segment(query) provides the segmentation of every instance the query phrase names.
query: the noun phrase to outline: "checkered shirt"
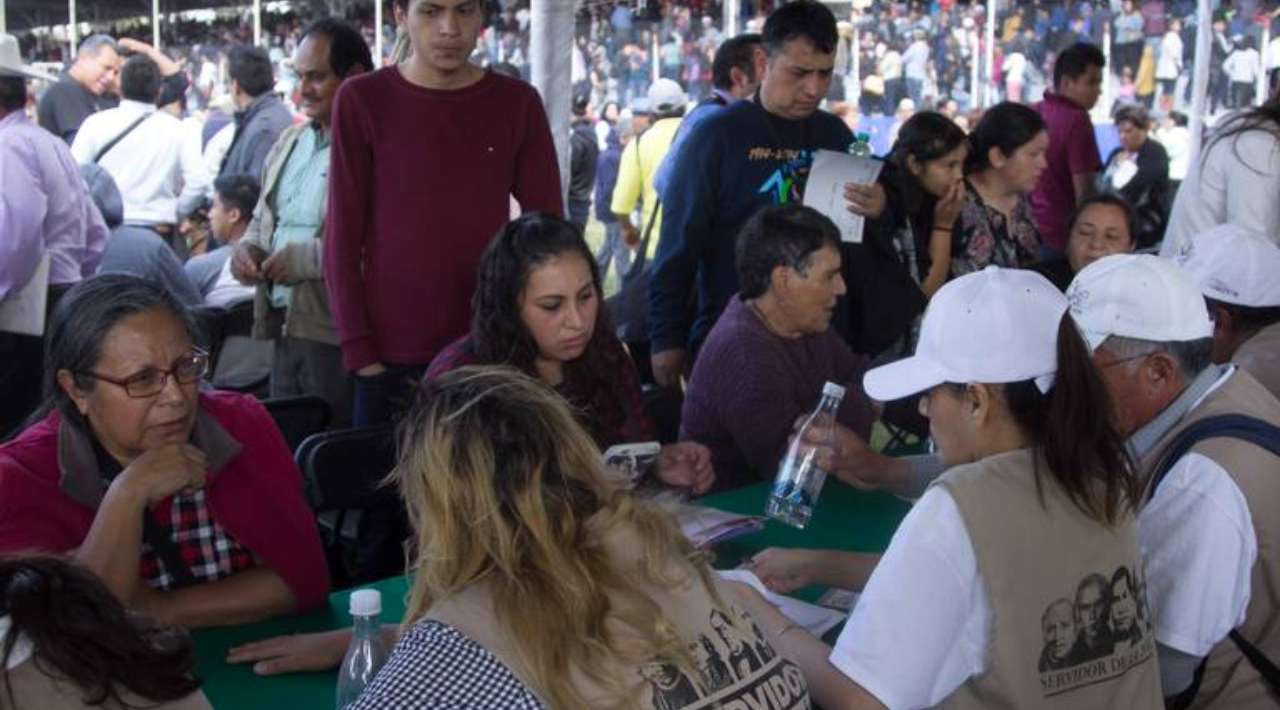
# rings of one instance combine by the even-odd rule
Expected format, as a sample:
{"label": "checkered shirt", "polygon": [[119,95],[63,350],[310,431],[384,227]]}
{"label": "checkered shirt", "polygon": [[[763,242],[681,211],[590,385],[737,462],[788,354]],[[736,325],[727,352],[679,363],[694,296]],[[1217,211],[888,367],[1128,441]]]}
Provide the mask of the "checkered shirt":
{"label": "checkered shirt", "polygon": [[491,653],[450,626],[426,619],[405,632],[386,664],[356,701],[347,706],[347,710],[477,710],[483,709],[524,710],[544,710],[542,703]]}
{"label": "checkered shirt", "polygon": [[[252,553],[233,538],[209,514],[205,491],[201,489],[193,492],[175,494],[170,505],[150,512],[160,529],[166,530],[197,582],[209,582],[228,577],[255,564]],[[143,542],[141,558],[141,576],[149,587],[167,591],[177,586],[175,578],[149,544]]]}

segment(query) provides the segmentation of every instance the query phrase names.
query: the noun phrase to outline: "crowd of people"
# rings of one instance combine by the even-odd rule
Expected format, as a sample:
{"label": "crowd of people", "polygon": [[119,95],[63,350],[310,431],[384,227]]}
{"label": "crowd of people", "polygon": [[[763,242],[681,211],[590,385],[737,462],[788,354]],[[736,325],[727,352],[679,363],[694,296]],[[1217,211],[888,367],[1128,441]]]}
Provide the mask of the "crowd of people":
{"label": "crowd of people", "polygon": [[[245,624],[320,606],[332,575],[291,449],[258,397],[320,396],[338,429],[398,426],[397,493],[361,510],[353,578],[362,582],[412,572],[407,618],[385,632],[396,651],[354,708],[463,705],[680,708],[768,701],[776,708],[974,707],[1267,708],[1279,655],[1277,469],[1280,441],[1280,92],[1222,117],[1195,158],[1175,151],[1179,80],[1152,66],[1166,101],[1126,104],[1116,115],[1120,145],[1103,157],[1091,117],[1109,73],[1170,61],[1182,11],[1134,41],[1132,7],[1030,5],[1002,15],[1003,100],[977,113],[960,55],[979,46],[979,8],[858,6],[846,22],[814,0],[745,9],[747,32],[723,39],[710,9],[675,6],[650,16],[623,5],[590,6],[581,14],[566,196],[546,108],[518,62],[529,11],[466,0],[393,0],[392,63],[371,55],[368,30],[337,17],[272,27],[297,88],[279,91],[280,58],[242,43],[225,49],[225,87],[205,97],[202,72],[136,39],[89,36],[58,77],[33,68],[13,35],[0,35],[0,527],[4,675],[27,698],[65,697],[69,678],[90,703],[139,697],[167,708],[203,707],[183,629]],[[820,583],[863,593],[833,646],[799,628],[750,587],[721,580],[679,531],[663,501],[769,481],[826,382],[847,388],[828,441],[801,439],[827,473],[851,485],[917,499],[882,556],[821,549],[768,548],[746,565],[777,591]],[[905,103],[888,153],[870,182],[844,184],[840,208],[862,219],[860,236],[803,202],[817,151],[850,152],[860,114],[897,111]],[[341,660],[349,630],[257,640],[229,654],[261,675],[332,668]],[[868,445],[876,425],[932,439],[937,453],[891,459]],[[633,478],[603,465],[602,449],[655,440],[657,457]],[[236,337],[206,344],[198,318],[240,308],[252,325]],[[134,650],[125,660],[102,653],[94,628]],[[1256,7],[1227,11],[1247,46]],[[62,625],[60,603],[88,601],[75,624]],[[606,225],[598,250],[584,236],[594,221]]]}

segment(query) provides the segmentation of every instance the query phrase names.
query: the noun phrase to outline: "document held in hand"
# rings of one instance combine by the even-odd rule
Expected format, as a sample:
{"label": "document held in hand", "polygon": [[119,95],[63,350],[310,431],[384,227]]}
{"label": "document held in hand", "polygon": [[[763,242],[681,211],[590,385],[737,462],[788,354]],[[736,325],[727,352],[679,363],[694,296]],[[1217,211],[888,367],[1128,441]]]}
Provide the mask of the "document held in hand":
{"label": "document held in hand", "polygon": [[849,212],[844,194],[845,185],[850,183],[865,184],[875,182],[881,170],[883,163],[872,158],[854,156],[846,153],[827,150],[818,150],[815,155],[805,189],[803,204],[822,213],[833,221],[839,230],[843,241],[851,243],[862,243],[865,217]]}
{"label": "document held in hand", "polygon": [[45,326],[50,265],[50,254],[45,252],[32,276],[22,288],[12,292],[0,301],[0,332],[5,332],[38,337],[43,335]]}

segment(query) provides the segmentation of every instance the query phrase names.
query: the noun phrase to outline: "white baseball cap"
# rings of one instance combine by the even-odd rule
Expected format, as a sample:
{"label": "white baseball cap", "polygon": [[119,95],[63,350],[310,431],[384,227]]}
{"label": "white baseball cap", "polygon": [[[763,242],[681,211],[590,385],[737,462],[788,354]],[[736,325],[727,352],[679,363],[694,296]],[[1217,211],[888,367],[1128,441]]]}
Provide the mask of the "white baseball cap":
{"label": "white baseball cap", "polygon": [[1153,255],[1135,254],[1116,254],[1094,261],[1077,274],[1066,292],[1071,314],[1081,329],[1092,353],[1111,335],[1155,342],[1183,342],[1213,337],[1213,328],[1204,299],[1189,275],[1171,261]]}
{"label": "white baseball cap", "polygon": [[933,297],[925,314],[914,356],[868,371],[863,380],[865,392],[874,399],[888,401],[910,396],[944,383],[1009,383],[1035,379],[1043,392],[1049,389],[1057,369],[1057,340],[1060,321],[1068,306],[1065,296],[1041,275],[1032,271],[989,266],[984,270],[959,277],[943,286]]}
{"label": "white baseball cap", "polygon": [[663,113],[674,110],[685,105],[687,101],[686,95],[680,85],[673,80],[666,78],[660,78],[650,85],[647,95],[653,111],[659,113]]}
{"label": "white baseball cap", "polygon": [[1235,224],[1225,224],[1214,227],[1184,243],[1174,256],[1174,261],[1189,274],[1204,296],[1222,302],[1251,307],[1280,307],[1280,247],[1265,235]]}

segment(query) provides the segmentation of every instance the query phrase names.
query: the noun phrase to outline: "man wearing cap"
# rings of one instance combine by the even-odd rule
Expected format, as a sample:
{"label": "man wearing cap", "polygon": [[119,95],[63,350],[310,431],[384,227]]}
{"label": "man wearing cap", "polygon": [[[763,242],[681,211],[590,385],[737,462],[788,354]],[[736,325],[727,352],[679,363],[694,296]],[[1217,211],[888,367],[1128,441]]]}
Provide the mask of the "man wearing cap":
{"label": "man wearing cap", "polygon": [[[1212,364],[1214,326],[1199,289],[1187,274],[1170,261],[1147,255],[1113,255],[1094,262],[1079,272],[1067,292],[1072,314],[1084,333],[1115,407],[1117,424],[1125,434],[1146,488],[1139,516],[1139,543],[1142,548],[1165,697],[1187,694],[1198,708],[1274,708],[1267,684],[1228,635],[1233,631],[1273,661],[1280,659],[1280,517],[1280,460],[1266,450],[1237,438],[1221,437],[1201,441],[1173,461],[1165,461],[1172,443],[1193,424],[1213,415],[1241,414],[1280,426],[1280,402],[1248,373],[1230,364]],[[1168,470],[1155,486],[1154,474]]]}
{"label": "man wearing cap", "polygon": [[[619,171],[610,208],[618,219],[623,241],[629,247],[635,248],[642,239],[640,228],[650,229],[648,222],[652,221],[648,251],[650,258],[654,254],[661,232],[662,211],[658,204],[658,193],[654,186],[654,175],[662,163],[683,120],[687,99],[680,85],[671,79],[661,78],[650,85],[648,99],[654,122],[643,134],[639,134],[623,151],[619,164]],[[639,203],[643,205],[642,225],[632,224],[631,215]]]}
{"label": "man wearing cap", "polygon": [[1175,261],[1191,274],[1206,300],[1214,325],[1213,361],[1218,364],[1231,362],[1254,377],[1280,399],[1280,277],[1280,247],[1264,235],[1233,224],[1216,226],[1187,243],[1175,254]]}
{"label": "man wearing cap", "polygon": [[[853,136],[842,120],[817,108],[828,92],[833,71],[837,38],[836,20],[829,9],[814,0],[801,0],[780,6],[767,19],[761,39],[768,59],[761,84],[753,99],[729,106],[695,126],[672,169],[663,204],[664,219],[649,290],[649,328],[654,376],[660,386],[676,386],[692,362],[689,353],[696,352],[738,286],[734,262],[734,243],[741,225],[762,206],[800,201],[816,149],[846,150]],[[860,212],[877,217],[883,207],[883,194],[880,190],[878,207],[873,204],[876,187],[867,187],[869,194],[853,200]],[[690,304],[696,302],[696,314],[690,319]]]}
{"label": "man wearing cap", "polygon": [[[30,283],[44,259],[48,257],[47,309],[51,309],[64,291],[95,272],[107,242],[107,229],[89,194],[66,143],[33,123],[25,112],[28,98],[26,78],[57,80],[22,63],[18,42],[13,35],[0,34],[0,303],[28,287],[42,291],[43,285]],[[40,401],[42,339],[0,329],[0,413],[0,439],[20,423]]]}

